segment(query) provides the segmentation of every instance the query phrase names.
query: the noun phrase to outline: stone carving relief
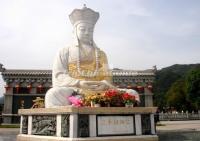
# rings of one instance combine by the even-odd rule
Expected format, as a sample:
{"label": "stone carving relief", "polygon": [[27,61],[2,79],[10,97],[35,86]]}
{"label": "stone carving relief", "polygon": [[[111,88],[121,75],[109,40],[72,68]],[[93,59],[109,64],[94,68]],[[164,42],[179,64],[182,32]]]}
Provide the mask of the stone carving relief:
{"label": "stone carving relief", "polygon": [[41,135],[52,136],[56,135],[56,116],[45,116],[39,115],[41,116],[33,116],[32,119],[32,134],[37,135]]}
{"label": "stone carving relief", "polygon": [[142,127],[142,133],[143,135],[147,135],[151,134],[151,122],[150,115],[148,114],[143,114],[141,115]]}
{"label": "stone carving relief", "polygon": [[61,136],[64,137],[69,137],[69,126],[70,124],[69,119],[70,115],[62,115],[61,120]]}
{"label": "stone carving relief", "polygon": [[22,134],[27,134],[28,132],[28,116],[22,116],[23,120],[22,121]]}
{"label": "stone carving relief", "polygon": [[80,114],[79,116],[78,114],[78,137],[89,137],[89,115]]}

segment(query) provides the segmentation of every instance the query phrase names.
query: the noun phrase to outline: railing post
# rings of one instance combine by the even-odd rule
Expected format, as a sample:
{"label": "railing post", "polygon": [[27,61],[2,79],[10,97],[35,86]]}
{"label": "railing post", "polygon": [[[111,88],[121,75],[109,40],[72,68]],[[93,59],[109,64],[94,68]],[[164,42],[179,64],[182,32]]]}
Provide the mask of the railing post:
{"label": "railing post", "polygon": [[70,128],[69,137],[72,138],[77,138],[78,126],[78,115],[76,114],[70,114]]}
{"label": "railing post", "polygon": [[32,115],[28,116],[28,135],[31,135],[32,133]]}
{"label": "railing post", "polygon": [[56,135],[57,137],[61,137],[61,115],[57,115],[56,120]]}

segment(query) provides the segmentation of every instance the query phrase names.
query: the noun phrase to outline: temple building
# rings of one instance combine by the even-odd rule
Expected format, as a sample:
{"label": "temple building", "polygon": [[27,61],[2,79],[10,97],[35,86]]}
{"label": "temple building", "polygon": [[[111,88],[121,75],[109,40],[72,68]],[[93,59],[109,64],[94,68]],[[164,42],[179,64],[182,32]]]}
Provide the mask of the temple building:
{"label": "temple building", "polygon": [[[33,70],[7,69],[3,68],[3,64],[0,64],[0,71],[3,78],[6,84],[5,86],[4,101],[4,106],[2,114],[3,118],[3,123],[7,124],[14,123],[19,123],[20,119],[18,115],[18,109],[22,109],[31,108],[33,104],[33,100],[37,98],[37,97],[44,98],[46,93],[48,89],[52,87],[52,70]],[[140,99],[141,101],[139,106],[145,107],[149,107],[153,106],[153,102],[152,97],[153,97],[152,86],[155,76],[156,67],[152,69],[144,70],[131,70],[113,69],[112,72],[113,76],[112,80],[114,85],[120,88],[127,88],[136,90],[140,95]]]}

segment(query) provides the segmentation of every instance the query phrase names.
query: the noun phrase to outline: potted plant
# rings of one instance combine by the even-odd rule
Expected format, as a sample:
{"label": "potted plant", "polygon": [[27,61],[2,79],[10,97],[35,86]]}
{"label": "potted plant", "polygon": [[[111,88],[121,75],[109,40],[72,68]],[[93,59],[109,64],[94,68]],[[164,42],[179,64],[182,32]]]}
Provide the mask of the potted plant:
{"label": "potted plant", "polygon": [[110,106],[115,107],[119,107],[123,106],[123,102],[122,95],[124,92],[123,91],[119,91],[114,89],[111,89],[109,90],[104,93],[104,97],[106,100],[106,101]]}
{"label": "potted plant", "polygon": [[91,94],[86,96],[84,102],[85,100],[85,105],[90,105],[92,107],[101,107],[101,103],[103,99],[103,98],[102,94],[98,93],[93,93],[95,94]]}
{"label": "potted plant", "polygon": [[136,99],[135,101],[135,96],[132,95],[128,93],[124,93],[123,95],[122,93],[122,98],[125,105],[125,107],[133,107],[134,103],[135,105]]}

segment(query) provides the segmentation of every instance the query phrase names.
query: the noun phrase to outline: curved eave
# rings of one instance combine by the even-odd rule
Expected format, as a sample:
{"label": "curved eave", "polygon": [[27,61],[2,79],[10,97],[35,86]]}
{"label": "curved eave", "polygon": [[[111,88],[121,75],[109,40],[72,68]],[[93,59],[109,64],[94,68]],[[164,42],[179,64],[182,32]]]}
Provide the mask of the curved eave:
{"label": "curved eave", "polygon": [[2,71],[2,75],[5,76],[51,76],[52,75],[52,71],[50,70],[5,70],[3,73]]}

